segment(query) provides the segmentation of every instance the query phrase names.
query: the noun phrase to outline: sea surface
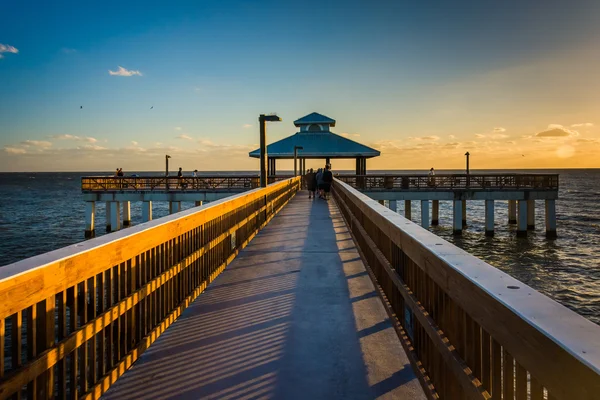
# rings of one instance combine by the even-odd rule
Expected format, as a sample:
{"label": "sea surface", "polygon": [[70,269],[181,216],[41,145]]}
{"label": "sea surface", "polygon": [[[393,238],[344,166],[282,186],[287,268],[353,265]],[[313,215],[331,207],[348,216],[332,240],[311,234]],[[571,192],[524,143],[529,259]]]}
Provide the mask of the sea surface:
{"label": "sea surface", "polygon": [[[544,202],[539,200],[536,205],[536,230],[529,233],[527,238],[516,238],[516,226],[508,224],[507,201],[496,201],[495,236],[490,238],[484,236],[484,201],[469,201],[467,208],[468,226],[461,237],[452,236],[452,207],[450,202],[440,202],[440,225],[429,230],[538,290],[596,323],[600,325],[600,170],[543,170],[530,172],[560,173],[560,189],[557,204],[557,222],[558,240],[545,239]],[[84,207],[80,187],[80,176],[111,175],[111,172],[99,173],[0,173],[0,266],[82,241],[84,233]],[[98,201],[96,208],[96,235],[104,235],[105,217],[105,204]],[[153,215],[155,219],[168,215],[168,202],[153,202]],[[141,223],[141,203],[131,202],[132,224]],[[412,201],[412,221],[420,222],[420,202]],[[398,201],[398,212],[404,214],[404,201]],[[414,173],[414,171],[371,171],[393,173]],[[182,209],[192,208],[194,203],[182,203]],[[489,172],[512,172],[508,171],[484,171]],[[141,175],[154,174],[137,172]],[[442,173],[455,171],[437,171]]]}

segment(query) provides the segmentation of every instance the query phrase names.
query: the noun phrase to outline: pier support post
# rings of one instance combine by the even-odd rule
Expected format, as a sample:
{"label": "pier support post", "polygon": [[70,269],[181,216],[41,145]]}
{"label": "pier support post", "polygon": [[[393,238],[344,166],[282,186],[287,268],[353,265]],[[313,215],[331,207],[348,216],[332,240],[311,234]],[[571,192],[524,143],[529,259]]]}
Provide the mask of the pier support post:
{"label": "pier support post", "polygon": [[508,223],[511,224],[516,224],[517,222],[517,211],[516,200],[509,200],[508,203]]}
{"label": "pier support post", "polygon": [[411,200],[405,200],[405,218],[409,219],[410,221],[411,217]]}
{"label": "pier support post", "polygon": [[84,236],[86,239],[95,237],[95,201],[87,201],[85,208],[85,217],[86,225],[85,232]]}
{"label": "pier support post", "polygon": [[171,214],[176,213],[181,211],[181,202],[179,201],[173,201],[169,202],[169,214]]}
{"label": "pier support post", "polygon": [[120,202],[116,201],[112,201],[114,202],[110,202],[110,211],[111,221],[110,219],[111,227],[111,231],[117,231],[121,229]]}
{"label": "pier support post", "polygon": [[556,228],[556,217],[555,200],[545,200],[545,209],[546,231],[546,237],[549,239],[554,239],[557,237]]}
{"label": "pier support post", "polygon": [[124,201],[123,203],[122,201],[123,207],[123,227],[127,227],[131,225],[131,214],[130,201]]}
{"label": "pier support post", "polygon": [[421,200],[421,226],[426,229],[429,228],[429,200]]}
{"label": "pier support post", "polygon": [[494,200],[485,200],[485,235],[488,236],[493,237],[494,235]]}
{"label": "pier support post", "polygon": [[106,201],[105,203],[106,217],[106,231],[107,233],[111,232],[111,203],[110,201]]}
{"label": "pier support post", "polygon": [[432,200],[432,220],[431,225],[435,226],[439,225],[439,200]]}
{"label": "pier support post", "polygon": [[518,200],[517,205],[518,205],[517,226],[517,237],[527,237],[527,210],[528,208],[526,200]]}
{"label": "pier support post", "polygon": [[463,205],[463,200],[453,200],[453,235],[462,235],[463,223],[462,219],[463,211],[462,213]]}
{"label": "pier support post", "polygon": [[198,207],[203,205],[203,202],[201,201],[195,201],[195,206]]}
{"label": "pier support post", "polygon": [[397,200],[389,200],[389,209],[390,209],[395,212],[397,212]]}
{"label": "pier support post", "polygon": [[535,230],[535,200],[527,200],[527,229],[530,230]]}
{"label": "pier support post", "polygon": [[144,201],[142,207],[142,221],[144,222],[148,222],[152,220],[152,201]]}
{"label": "pier support post", "polygon": [[462,225],[463,229],[467,227],[467,204],[466,200],[462,200]]}

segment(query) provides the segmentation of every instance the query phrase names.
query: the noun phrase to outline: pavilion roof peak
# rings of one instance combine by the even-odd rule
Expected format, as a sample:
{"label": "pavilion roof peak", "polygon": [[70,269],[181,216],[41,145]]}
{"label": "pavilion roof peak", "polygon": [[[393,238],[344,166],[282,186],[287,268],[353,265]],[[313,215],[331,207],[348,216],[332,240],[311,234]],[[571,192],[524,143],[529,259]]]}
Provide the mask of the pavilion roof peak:
{"label": "pavilion roof peak", "polygon": [[324,124],[329,126],[334,127],[336,122],[335,120],[326,116],[316,112],[307,115],[299,119],[294,121],[294,125],[298,127],[305,125],[316,124]]}

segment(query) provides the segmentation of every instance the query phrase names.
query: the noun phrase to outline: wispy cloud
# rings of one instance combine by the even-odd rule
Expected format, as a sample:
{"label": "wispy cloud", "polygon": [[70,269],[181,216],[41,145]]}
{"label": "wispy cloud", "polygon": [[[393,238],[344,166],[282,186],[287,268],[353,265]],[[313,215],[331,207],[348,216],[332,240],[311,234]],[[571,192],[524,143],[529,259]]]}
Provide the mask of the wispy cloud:
{"label": "wispy cloud", "polygon": [[78,150],[90,150],[95,151],[106,150],[106,148],[98,145],[94,145],[90,144],[91,145],[82,145],[77,147]]}
{"label": "wispy cloud", "polygon": [[74,135],[66,134],[62,134],[58,135],[52,135],[48,137],[50,138],[58,140],[66,140],[85,141],[91,143],[96,143],[98,140],[96,138],[90,137],[82,137]]}
{"label": "wispy cloud", "polygon": [[572,124],[571,127],[593,127],[594,125],[595,124],[591,123],[587,122],[589,123],[582,123]]}
{"label": "wispy cloud", "polygon": [[131,141],[131,143],[133,146],[137,146],[138,144],[138,142],[136,141]]}
{"label": "wispy cloud", "polygon": [[449,135],[448,137],[451,139],[455,139],[456,136],[454,135]]}
{"label": "wispy cloud", "polygon": [[557,124],[549,124],[547,130],[540,132],[534,136],[538,138],[543,137],[549,138],[564,137],[572,137],[579,136],[579,133],[577,131],[571,130],[561,125]]}
{"label": "wispy cloud", "polygon": [[245,124],[244,123],[243,128],[248,128],[252,127],[252,124]]}
{"label": "wispy cloud", "polygon": [[29,140],[21,141],[21,145],[28,147],[30,146],[35,147],[39,147],[46,148],[52,146],[52,143],[48,141]]}
{"label": "wispy cloud", "polygon": [[128,77],[137,75],[138,76],[142,76],[142,73],[138,70],[128,70],[121,66],[118,66],[118,70],[117,71],[113,71],[109,70],[109,75],[114,76],[121,76]]}
{"label": "wispy cloud", "polygon": [[9,45],[1,44],[0,42],[0,58],[4,58],[3,54],[1,53],[11,53],[16,54],[20,51],[18,49],[13,46]]}
{"label": "wispy cloud", "polygon": [[178,139],[189,140],[191,140],[189,141],[193,140],[193,138],[185,134],[181,134],[175,137]]}
{"label": "wispy cloud", "polygon": [[501,127],[496,127],[492,130],[495,132],[505,132],[506,130],[505,128]]}
{"label": "wispy cloud", "polygon": [[475,137],[479,139],[485,138],[486,136],[482,134],[475,134]]}
{"label": "wispy cloud", "polygon": [[13,147],[9,146],[6,146],[2,149],[7,153],[12,154],[25,154],[26,152],[26,150],[22,148]]}
{"label": "wispy cloud", "polygon": [[181,131],[182,129],[182,127],[175,127],[174,129],[178,131]]}

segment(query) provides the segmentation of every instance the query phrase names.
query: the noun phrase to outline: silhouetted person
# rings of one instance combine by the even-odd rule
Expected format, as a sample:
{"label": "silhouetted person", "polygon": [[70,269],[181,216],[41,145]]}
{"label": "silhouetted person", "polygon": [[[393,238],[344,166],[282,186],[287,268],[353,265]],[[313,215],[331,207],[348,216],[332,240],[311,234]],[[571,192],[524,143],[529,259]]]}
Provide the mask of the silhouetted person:
{"label": "silhouetted person", "polygon": [[314,198],[316,194],[316,181],[315,174],[312,168],[306,173],[305,178],[305,180],[307,184],[307,188],[309,192],[309,199]]}
{"label": "silhouetted person", "polygon": [[326,200],[328,200],[329,194],[331,189],[331,185],[333,181],[333,175],[331,171],[331,165],[327,164],[324,171],[323,172],[323,178],[322,176],[323,184],[323,191],[322,198]]}

